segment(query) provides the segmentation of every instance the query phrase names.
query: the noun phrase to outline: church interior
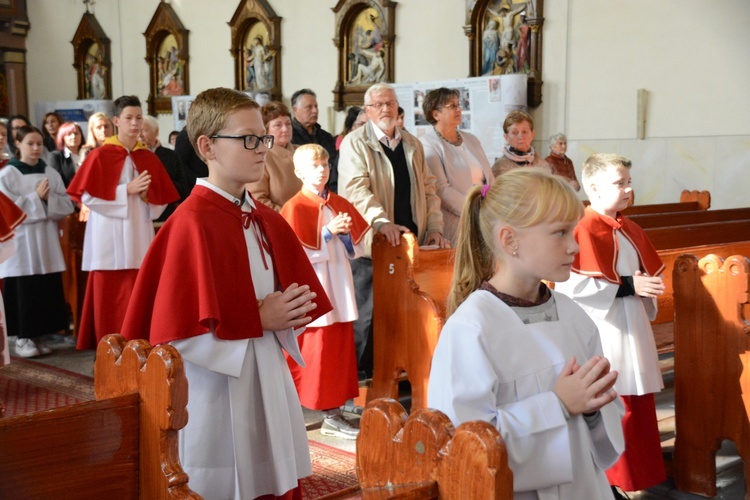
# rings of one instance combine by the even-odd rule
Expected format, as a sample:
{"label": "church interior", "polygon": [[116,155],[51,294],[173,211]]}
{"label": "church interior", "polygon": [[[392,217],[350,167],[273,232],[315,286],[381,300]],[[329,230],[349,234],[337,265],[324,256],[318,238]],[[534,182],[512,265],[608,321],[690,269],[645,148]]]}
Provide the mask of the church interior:
{"label": "church interior", "polygon": [[[584,160],[594,153],[616,153],[632,160],[633,218],[646,229],[666,267],[667,297],[659,300],[659,316],[652,322],[665,388],[655,399],[668,480],[647,490],[629,493],[631,499],[750,498],[750,399],[750,364],[746,337],[750,312],[750,219],[747,194],[750,183],[750,59],[742,47],[750,47],[750,4],[743,0],[728,0],[711,4],[683,0],[604,2],[593,0],[219,0],[0,0],[0,116],[25,115],[40,129],[44,106],[84,99],[109,101],[122,95],[138,95],[145,111],[157,119],[161,144],[184,120],[171,96],[193,96],[217,86],[253,92],[258,100],[281,100],[291,109],[293,92],[307,88],[317,93],[320,125],[335,137],[342,131],[348,106],[362,106],[364,90],[372,83],[412,84],[505,74],[499,64],[483,68],[482,37],[492,9],[523,12],[530,22],[532,60],[519,71],[528,77],[527,110],[534,120],[534,150],[549,155],[549,137],[563,132],[579,180]],[[379,263],[373,257],[373,273],[394,274],[390,262],[399,262],[396,273],[403,282],[380,291],[380,311],[405,338],[412,333],[399,323],[407,307],[418,310],[433,349],[445,317],[445,297],[451,274],[440,273],[451,266],[449,249],[420,254],[417,244],[387,250]],[[362,407],[376,397],[392,397],[414,410],[426,407],[415,381],[404,370],[411,354],[384,367],[395,374],[363,389],[346,411],[365,429]],[[76,352],[69,337],[52,337],[53,354],[38,358],[39,363],[93,377],[94,351]],[[363,6],[375,6],[385,19],[372,21],[371,30],[384,25],[384,40],[367,64],[356,67],[352,46],[362,34],[355,30]],[[321,436],[322,412],[304,410],[309,440],[358,455],[357,472],[373,455],[359,456],[360,442]],[[159,438],[176,448],[181,417],[170,419]],[[507,498],[495,476],[478,498]],[[189,485],[179,473],[167,477],[180,499]],[[392,406],[376,408],[390,426],[402,416]],[[705,437],[679,443],[682,403],[684,428]],[[374,417],[365,427],[386,434],[394,430]],[[438,480],[438,467],[428,472],[445,492],[456,478]],[[115,342],[109,352],[116,367],[101,368],[121,375]],[[324,498],[359,498],[352,487]],[[437,491],[426,488],[407,498],[437,498]],[[123,396],[114,390],[95,387],[106,398]],[[411,349],[403,339],[396,339],[393,351]],[[702,326],[712,327],[718,341],[703,335]],[[0,478],[13,476],[0,459]],[[706,389],[705,399],[693,394],[690,387]],[[0,430],[0,458],[3,444],[8,430]],[[133,348],[128,363],[143,355]],[[404,458],[406,471],[417,459]],[[715,210],[728,218],[710,219]],[[169,398],[180,391],[170,386]],[[175,448],[165,452],[174,460]]]}

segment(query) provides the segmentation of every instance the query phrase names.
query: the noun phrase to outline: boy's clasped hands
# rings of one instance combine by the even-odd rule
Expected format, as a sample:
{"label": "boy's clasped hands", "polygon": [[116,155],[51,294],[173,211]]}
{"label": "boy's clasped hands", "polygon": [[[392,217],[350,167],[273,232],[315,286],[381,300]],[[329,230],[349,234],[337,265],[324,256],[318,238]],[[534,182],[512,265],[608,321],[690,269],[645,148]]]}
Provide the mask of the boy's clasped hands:
{"label": "boy's clasped hands", "polygon": [[565,365],[557,380],[553,390],[565,407],[569,414],[573,416],[584,413],[594,413],[617,397],[617,393],[613,388],[618,376],[617,371],[610,371],[610,363],[604,356],[593,356],[582,365],[578,365],[574,355]]}
{"label": "boy's clasped hands", "polygon": [[352,220],[348,213],[342,212],[336,215],[326,226],[331,234],[348,234],[350,231]]}

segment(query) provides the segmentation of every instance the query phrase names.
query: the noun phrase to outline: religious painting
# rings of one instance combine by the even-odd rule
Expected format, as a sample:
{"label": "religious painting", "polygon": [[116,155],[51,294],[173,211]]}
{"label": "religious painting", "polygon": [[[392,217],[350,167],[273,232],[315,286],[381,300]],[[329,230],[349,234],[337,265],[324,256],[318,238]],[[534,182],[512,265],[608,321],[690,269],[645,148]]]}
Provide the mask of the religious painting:
{"label": "religious painting", "polygon": [[242,0],[230,22],[232,41],[232,54],[235,60],[235,85],[237,89],[246,92],[260,102],[281,99],[281,73],[280,18],[275,13],[268,2],[264,0]]}
{"label": "religious painting", "polygon": [[185,61],[179,58],[177,40],[171,33],[165,37],[160,46],[157,57],[158,73],[158,94],[161,96],[179,96],[184,94],[184,73]]}
{"label": "religious painting", "polygon": [[72,42],[74,49],[74,65],[78,74],[78,99],[92,99],[103,100],[112,99],[111,83],[110,43],[93,14],[86,12],[82,18]]}
{"label": "religious painting", "polygon": [[148,99],[148,112],[152,115],[172,112],[172,97],[185,95],[189,94],[189,66],[188,37],[189,31],[185,29],[172,6],[161,1],[144,34],[146,38],[147,54],[146,59],[149,65],[150,93]]}
{"label": "religious painting", "polygon": [[334,42],[339,52],[339,77],[334,90],[334,109],[341,111],[352,105],[362,105],[365,91],[374,83],[394,81],[395,2],[384,0],[340,0],[334,10],[335,14],[336,35]]}
{"label": "religious painting", "polygon": [[471,39],[470,50],[470,76],[487,76],[511,74],[528,74],[528,97],[530,106],[538,106],[541,102],[541,37],[543,0],[467,0],[467,25],[464,30]]}

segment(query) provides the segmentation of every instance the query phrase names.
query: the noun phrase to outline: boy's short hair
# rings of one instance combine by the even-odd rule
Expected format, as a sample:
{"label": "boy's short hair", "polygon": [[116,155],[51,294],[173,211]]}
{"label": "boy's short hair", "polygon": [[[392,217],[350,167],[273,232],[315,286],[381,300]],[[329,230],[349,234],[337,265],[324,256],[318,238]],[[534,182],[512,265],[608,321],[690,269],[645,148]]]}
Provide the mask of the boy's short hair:
{"label": "boy's short hair", "polygon": [[296,170],[298,163],[308,160],[316,160],[323,159],[328,160],[330,156],[326,149],[319,144],[309,143],[298,147],[295,151],[293,156],[293,160]]}
{"label": "boy's short hair", "polygon": [[113,104],[113,116],[119,117],[122,112],[125,108],[130,106],[135,107],[142,108],[141,103],[138,97],[133,95],[122,96],[116,99]]}
{"label": "boy's short hair", "polygon": [[200,93],[192,103],[187,118],[186,126],[189,139],[196,153],[201,159],[206,161],[200,154],[197,145],[197,139],[204,135],[209,137],[216,134],[223,129],[230,114],[240,109],[260,109],[258,103],[245,93],[232,89],[220,87],[206,90]]}
{"label": "boy's short hair", "polygon": [[627,158],[623,156],[615,154],[598,153],[590,156],[584,163],[582,169],[582,180],[586,182],[587,181],[606,169],[611,165],[618,166],[622,166],[630,169],[633,163]]}

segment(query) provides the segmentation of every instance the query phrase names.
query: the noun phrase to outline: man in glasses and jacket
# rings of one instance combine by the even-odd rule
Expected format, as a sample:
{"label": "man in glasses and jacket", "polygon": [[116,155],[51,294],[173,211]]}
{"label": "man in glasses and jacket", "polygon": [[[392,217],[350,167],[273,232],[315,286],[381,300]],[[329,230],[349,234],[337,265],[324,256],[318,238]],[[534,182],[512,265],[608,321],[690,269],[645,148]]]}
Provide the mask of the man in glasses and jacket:
{"label": "man in glasses and jacket", "polygon": [[372,271],[371,246],[373,232],[383,233],[391,245],[398,246],[402,232],[411,232],[416,236],[420,245],[436,245],[443,248],[450,245],[442,236],[443,222],[439,199],[435,190],[435,179],[426,164],[422,145],[418,139],[397,125],[398,100],[394,88],[387,84],[377,83],[367,89],[363,102],[369,120],[365,125],[346,135],[340,147],[338,188],[340,195],[350,201],[374,230],[364,236],[364,256],[351,262],[359,316],[354,326],[360,378],[369,377],[372,371],[372,346],[370,341],[372,329]]}

